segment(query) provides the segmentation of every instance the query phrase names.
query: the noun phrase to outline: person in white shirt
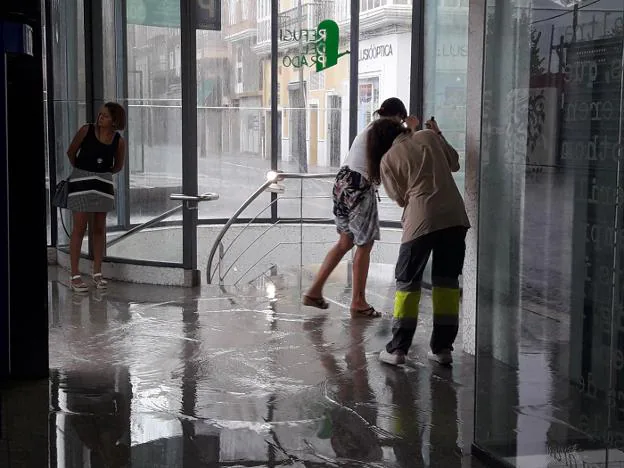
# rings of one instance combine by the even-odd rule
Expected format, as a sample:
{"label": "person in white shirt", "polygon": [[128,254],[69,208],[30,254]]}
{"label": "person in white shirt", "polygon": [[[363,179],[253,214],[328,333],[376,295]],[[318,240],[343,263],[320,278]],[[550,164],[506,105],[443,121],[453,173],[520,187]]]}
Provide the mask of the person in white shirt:
{"label": "person in white shirt", "polygon": [[[347,252],[356,246],[353,264],[353,284],[350,311],[353,317],[363,316],[373,318],[382,315],[366,301],[365,291],[370,261],[370,254],[375,240],[380,240],[380,230],[377,203],[377,189],[380,183],[379,161],[370,161],[367,155],[367,140],[370,124],[355,138],[344,163],[337,174],[333,189],[333,212],[339,237],[335,245],[330,249],[311,286],[303,296],[303,305],[325,309],[330,306],[323,296],[323,288],[328,278]],[[391,118],[403,122],[407,117],[406,107],[400,99],[395,97],[385,100],[375,114],[383,118]]]}

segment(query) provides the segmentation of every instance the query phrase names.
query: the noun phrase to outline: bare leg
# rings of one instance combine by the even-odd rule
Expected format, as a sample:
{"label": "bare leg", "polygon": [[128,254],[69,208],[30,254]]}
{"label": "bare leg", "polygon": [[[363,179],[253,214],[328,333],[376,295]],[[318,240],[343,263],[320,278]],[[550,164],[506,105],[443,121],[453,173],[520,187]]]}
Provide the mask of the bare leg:
{"label": "bare leg", "polygon": [[93,274],[101,273],[101,266],[105,248],[106,230],[106,213],[94,213],[94,216],[92,228],[93,232],[91,234],[93,238],[93,256],[94,260],[93,265]]}
{"label": "bare leg", "polygon": [[338,241],[330,250],[326,256],[322,265],[319,270],[313,283],[306,293],[306,295],[312,298],[322,298],[323,288],[328,278],[347,252],[353,247],[353,243],[351,239],[347,234],[341,233]]}
{"label": "bare leg", "polygon": [[[72,277],[80,274],[79,267],[79,263],[82,245],[87,226],[89,214],[80,212],[73,212],[73,225],[70,242],[70,253],[71,273]],[[80,279],[75,281],[79,283]]]}
{"label": "bare leg", "polygon": [[351,308],[358,311],[367,309],[371,306],[367,303],[365,293],[370,261],[370,255],[374,242],[369,242],[371,243],[356,247],[353,264],[353,283]]}

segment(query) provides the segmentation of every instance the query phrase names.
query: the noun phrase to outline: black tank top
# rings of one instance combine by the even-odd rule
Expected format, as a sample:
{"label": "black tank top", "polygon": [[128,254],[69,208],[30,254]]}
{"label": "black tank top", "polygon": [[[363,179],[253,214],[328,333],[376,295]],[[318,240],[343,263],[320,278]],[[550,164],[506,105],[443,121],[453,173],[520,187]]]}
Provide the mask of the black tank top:
{"label": "black tank top", "polygon": [[113,167],[118,145],[120,134],[116,132],[111,144],[104,144],[97,139],[95,132],[95,126],[90,123],[87,134],[81,143],[80,150],[76,158],[76,167],[80,169],[92,172],[111,172]]}

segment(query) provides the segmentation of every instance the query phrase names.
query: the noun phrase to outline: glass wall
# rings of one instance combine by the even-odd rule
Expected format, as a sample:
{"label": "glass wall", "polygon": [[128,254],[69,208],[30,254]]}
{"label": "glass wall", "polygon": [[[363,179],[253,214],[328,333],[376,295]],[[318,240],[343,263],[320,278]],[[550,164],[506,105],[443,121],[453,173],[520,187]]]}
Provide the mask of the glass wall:
{"label": "glass wall", "polygon": [[[125,46],[126,58],[128,118],[127,129],[127,170],[129,174],[126,198],[130,224],[134,225],[143,223],[176,206],[178,202],[169,200],[169,194],[182,192],[182,119],[181,96],[181,47],[179,2],[164,2],[161,8],[141,8],[143,2],[127,1],[126,6],[127,23],[126,28],[127,42]],[[182,261],[182,244],[181,227],[154,232],[149,246],[138,246],[133,251],[131,258],[136,259],[178,263]],[[121,243],[107,250],[108,255],[128,257],[127,250]],[[171,217],[169,221],[181,221],[181,212]],[[115,83],[111,78],[105,81]]]}
{"label": "glass wall", "polygon": [[[98,102],[98,106],[105,102],[117,102],[128,107],[125,97],[124,80],[124,59],[125,55],[123,18],[126,7],[124,1],[120,0],[101,1],[101,14],[102,28],[100,34],[102,45],[102,61],[101,80],[102,86],[101,93],[103,97],[102,103]],[[129,201],[126,193],[127,182],[123,172],[113,177],[116,184],[115,201],[117,209],[108,213],[107,218],[108,236],[115,235],[111,233],[129,225],[130,221],[130,214],[128,209]],[[127,128],[122,134],[127,138],[130,133]],[[114,249],[108,254],[115,254]]]}
{"label": "glass wall", "polygon": [[43,82],[44,86],[43,95],[43,109],[44,125],[45,149],[44,156],[45,160],[46,182],[46,228],[47,246],[52,245],[52,232],[50,194],[50,169],[49,165],[50,157],[50,149],[48,144],[49,136],[48,96],[47,57],[46,28],[45,13],[47,7],[44,0],[41,0],[41,14],[42,36],[42,60]]}
{"label": "glass wall", "polygon": [[[400,0],[374,1],[360,1],[360,33],[358,67],[358,88],[357,129],[359,133],[373,120],[373,114],[385,99],[392,97],[400,97],[408,110],[410,103],[411,43],[412,23],[412,1]],[[389,199],[381,185],[380,190],[379,216],[381,220],[400,222],[402,213],[402,209]]]}
{"label": "glass wall", "polygon": [[[350,5],[346,2],[291,0],[279,0],[280,19],[278,45],[279,52],[278,67],[278,106],[279,118],[278,169],[287,172],[336,172],[349,148],[349,94],[350,58],[347,52],[350,47]],[[278,216],[292,218],[304,217],[327,218],[332,217],[331,190],[332,179],[303,181],[291,180],[285,182],[286,191],[278,203]],[[317,43],[321,29],[325,27],[324,20],[333,20],[338,28],[338,49],[333,51],[335,57],[332,62],[331,51],[324,51]],[[325,64],[320,60],[325,56],[329,61]],[[267,103],[271,96],[267,93]]]}
{"label": "glass wall", "polygon": [[132,4],[128,2],[127,47],[128,99],[129,105],[128,131],[129,135],[128,154],[128,168],[130,172],[130,223],[141,223],[169,208],[168,194],[176,192],[180,193],[182,188],[181,137],[181,44],[179,22],[179,8],[163,21],[152,25],[149,18],[143,19],[132,10]]}
{"label": "glass wall", "polygon": [[425,0],[425,11],[424,82],[424,120],[434,116],[446,138],[459,153],[461,169],[454,176],[462,194],[464,185],[464,174],[466,118],[466,83],[468,48],[468,0]]}
{"label": "glass wall", "polygon": [[[409,108],[411,80],[412,4],[410,0],[360,1],[357,90],[351,90],[351,2],[295,0],[228,0],[219,3],[220,26],[214,30],[196,29],[198,193],[217,192],[220,200],[199,204],[199,224],[223,223],[265,181],[268,170],[335,174],[348,155],[351,124],[358,133],[371,121],[373,112],[386,97],[399,96]],[[101,1],[87,11],[94,21],[85,21],[82,0],[76,0],[75,4],[53,1],[54,63],[57,108],[56,129],[57,177],[68,176],[70,168],[65,153],[72,136],[85,120],[85,90],[93,91],[91,98],[122,102],[128,110],[126,170],[115,177],[117,210],[108,216],[108,240],[179,205],[168,196],[182,192],[182,48],[179,1],[121,0]],[[332,219],[331,178],[285,182],[285,194],[260,196],[243,215],[243,219],[258,216],[260,221],[295,218]],[[150,231],[153,241],[146,245],[116,244],[106,249],[109,257],[180,264],[182,257],[181,210]],[[430,100],[446,133],[461,151],[463,144],[456,113],[461,111],[457,96],[437,106],[440,89],[433,86]],[[402,210],[386,197],[381,187],[380,219],[399,224]],[[426,6],[432,21],[444,9],[462,12],[448,30],[458,29],[467,14],[464,6],[430,4]],[[271,56],[271,4],[278,5],[278,56]],[[318,42],[320,31],[329,28],[337,37],[338,47],[328,52]],[[277,108],[271,112],[271,60],[278,61]],[[451,68],[459,74],[462,62],[442,67],[435,60],[428,64],[433,71],[432,83]],[[85,42],[101,49],[92,60],[94,69],[85,73]],[[277,116],[277,140],[271,141],[271,116]],[[213,234],[202,228],[198,242],[211,242]],[[68,241],[59,222],[60,245]],[[69,212],[63,211],[65,223],[70,230]],[[351,93],[358,103],[355,109],[350,108]],[[90,30],[89,24],[98,25],[100,20],[102,28]]]}
{"label": "glass wall", "polygon": [[479,224],[476,407],[475,442],[479,447],[516,466],[620,466],[624,461],[624,430],[623,403],[624,389],[622,268],[623,264],[622,130],[624,1],[602,0],[587,2],[488,0],[486,17]]}
{"label": "glass wall", "polygon": [[[51,45],[53,70],[53,89],[47,89],[53,92],[54,110],[54,115],[49,117],[54,119],[56,167],[51,169],[56,171],[57,180],[67,177],[71,171],[71,166],[66,155],[67,149],[73,137],[80,127],[86,123],[86,81],[84,43],[84,9],[82,0],[55,0],[49,2],[50,14],[53,23],[47,26],[53,29],[53,41]],[[71,231],[71,219],[66,210],[59,210],[58,235],[58,245],[67,245],[69,241],[62,223]],[[87,251],[86,241],[83,250]]]}
{"label": "glass wall", "polygon": [[[270,103],[267,99],[270,89],[270,34],[271,26],[270,1],[222,1],[221,19],[222,31],[198,30],[196,34],[197,46],[198,183],[200,192],[215,192],[220,194],[219,201],[201,204],[199,214],[201,220],[229,218],[235,211],[266,179],[266,174],[271,168],[271,147],[270,142],[271,122]],[[257,199],[246,213],[254,217],[271,202],[268,194]],[[272,214],[268,208],[260,217],[268,218]]]}

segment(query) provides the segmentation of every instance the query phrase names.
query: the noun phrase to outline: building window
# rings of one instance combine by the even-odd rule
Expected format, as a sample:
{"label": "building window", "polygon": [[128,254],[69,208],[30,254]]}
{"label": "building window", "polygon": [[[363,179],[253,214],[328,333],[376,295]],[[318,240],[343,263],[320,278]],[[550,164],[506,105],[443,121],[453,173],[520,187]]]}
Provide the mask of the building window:
{"label": "building window", "polygon": [[270,0],[259,0],[258,3],[258,17],[259,19],[269,17],[270,15]]}
{"label": "building window", "polygon": [[259,90],[261,90],[263,89],[264,79],[264,62],[260,61],[259,66]]}
{"label": "building window", "polygon": [[229,23],[230,25],[234,25],[238,23],[239,0],[230,0],[229,7]]}
{"label": "building window", "polygon": [[243,76],[243,51],[242,46],[238,46],[236,54],[236,93],[242,93],[244,89]]}
{"label": "building window", "polygon": [[381,6],[386,4],[388,0],[361,0],[361,11],[365,11],[380,7]]}
{"label": "building window", "polygon": [[314,72],[310,74],[310,90],[320,90],[324,89],[325,85],[325,78],[324,71],[319,72],[315,73]]}
{"label": "building window", "polygon": [[179,46],[177,46],[169,52],[169,57],[168,70],[173,70],[175,74],[178,78],[181,74],[181,50]]}

